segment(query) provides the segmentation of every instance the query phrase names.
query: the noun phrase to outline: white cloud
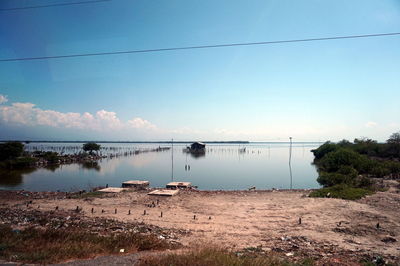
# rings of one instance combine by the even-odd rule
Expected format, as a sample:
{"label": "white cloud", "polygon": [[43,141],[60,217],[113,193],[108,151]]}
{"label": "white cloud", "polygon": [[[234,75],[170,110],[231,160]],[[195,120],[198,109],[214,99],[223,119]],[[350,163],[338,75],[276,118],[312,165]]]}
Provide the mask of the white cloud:
{"label": "white cloud", "polygon": [[156,129],[157,127],[148,121],[138,117],[132,119],[127,122],[128,126],[129,126],[136,129]]}
{"label": "white cloud", "polygon": [[0,94],[0,104],[4,103],[8,101],[8,98],[5,96]]}
{"label": "white cloud", "polygon": [[148,121],[141,118],[137,117],[125,123],[118,118],[116,113],[104,110],[101,110],[93,114],[86,112],[82,114],[72,112],[64,113],[52,110],[44,110],[37,107],[31,103],[12,103],[14,104],[0,106],[0,122],[10,124],[14,124],[30,126],[46,126],[58,128],[86,129],[99,131],[104,130],[140,129],[148,130],[151,129],[156,129],[157,127]]}
{"label": "white cloud", "polygon": [[370,121],[366,123],[365,126],[365,127],[370,128],[376,127],[377,125],[377,123],[372,121]]}

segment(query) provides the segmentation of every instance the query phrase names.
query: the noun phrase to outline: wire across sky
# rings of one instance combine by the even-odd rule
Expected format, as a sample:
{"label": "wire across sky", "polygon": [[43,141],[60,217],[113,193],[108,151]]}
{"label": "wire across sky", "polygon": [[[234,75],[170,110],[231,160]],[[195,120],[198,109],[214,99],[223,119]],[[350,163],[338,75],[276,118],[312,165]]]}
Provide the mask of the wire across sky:
{"label": "wire across sky", "polygon": [[29,9],[45,8],[49,7],[66,6],[74,5],[89,4],[104,2],[109,2],[113,0],[91,0],[89,1],[72,2],[68,3],[59,3],[55,4],[41,5],[30,6],[20,7],[14,7],[10,8],[0,9],[0,13],[2,11],[15,11]]}
{"label": "wire across sky", "polygon": [[136,50],[116,51],[112,51],[95,53],[88,53],[68,54],[60,55],[44,56],[30,57],[12,58],[8,58],[0,59],[0,62],[28,61],[37,60],[59,59],[66,58],[87,57],[96,56],[119,55],[125,54],[146,53],[162,52],[184,50],[204,49],[233,47],[242,46],[270,45],[278,44],[291,43],[305,42],[322,41],[337,40],[346,39],[367,38],[378,37],[393,36],[400,35],[400,32],[395,32],[391,33],[381,33],[361,35],[334,36],[330,37],[310,38],[303,39],[281,40],[270,41],[254,42],[233,43],[219,44],[202,45],[194,46],[174,47],[164,48],[146,49]]}

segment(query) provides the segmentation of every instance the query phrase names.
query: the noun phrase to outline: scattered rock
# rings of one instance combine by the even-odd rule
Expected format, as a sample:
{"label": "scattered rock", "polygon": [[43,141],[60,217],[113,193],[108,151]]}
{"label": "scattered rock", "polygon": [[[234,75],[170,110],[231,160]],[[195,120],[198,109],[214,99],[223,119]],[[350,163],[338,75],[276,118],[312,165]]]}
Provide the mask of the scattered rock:
{"label": "scattered rock", "polygon": [[393,243],[398,241],[394,238],[392,237],[391,237],[386,237],[381,240],[381,241],[385,243]]}

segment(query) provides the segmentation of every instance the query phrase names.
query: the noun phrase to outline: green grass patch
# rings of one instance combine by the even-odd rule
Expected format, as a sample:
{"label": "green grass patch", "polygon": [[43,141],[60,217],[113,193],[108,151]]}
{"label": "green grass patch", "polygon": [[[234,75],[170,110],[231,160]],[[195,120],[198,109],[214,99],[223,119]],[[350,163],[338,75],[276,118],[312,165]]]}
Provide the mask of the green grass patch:
{"label": "green grass patch", "polygon": [[142,266],[164,265],[175,266],[185,266],[189,265],[194,266],[201,266],[205,265],[210,266],[233,266],[262,265],[275,266],[314,265],[313,260],[305,260],[297,264],[290,262],[275,255],[268,255],[264,254],[260,255],[247,255],[243,254],[239,255],[236,253],[219,248],[211,247],[206,247],[193,250],[179,254],[170,254],[162,256],[156,256],[148,257],[142,260],[139,265]]}
{"label": "green grass patch", "polygon": [[362,188],[356,188],[343,184],[339,184],[341,185],[337,185],[330,187],[322,188],[314,191],[309,194],[310,197],[318,197],[339,198],[349,200],[354,200],[362,198],[366,196],[366,195],[370,195],[374,193],[373,191],[368,189]]}
{"label": "green grass patch", "polygon": [[38,263],[43,264],[60,262],[69,259],[89,258],[100,254],[105,255],[118,253],[120,249],[125,249],[125,252],[132,252],[144,250],[161,250],[170,247],[167,241],[159,239],[156,235],[145,235],[137,233],[126,233],[114,234],[103,236],[93,233],[87,232],[77,229],[73,230],[59,229],[49,229],[43,230],[32,228],[28,228],[22,231],[16,230],[12,230],[10,226],[0,225],[0,259],[8,261],[15,261],[29,263]]}

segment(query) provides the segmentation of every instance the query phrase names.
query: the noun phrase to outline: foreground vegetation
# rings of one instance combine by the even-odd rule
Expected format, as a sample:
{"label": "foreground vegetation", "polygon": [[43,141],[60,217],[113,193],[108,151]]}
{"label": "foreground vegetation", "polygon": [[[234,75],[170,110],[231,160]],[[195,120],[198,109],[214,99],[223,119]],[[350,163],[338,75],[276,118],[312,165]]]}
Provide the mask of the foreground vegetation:
{"label": "foreground vegetation", "polygon": [[372,193],[378,189],[372,180],[375,178],[387,178],[396,179],[400,178],[400,133],[395,133],[384,143],[378,143],[377,141],[369,139],[355,139],[353,143],[346,140],[343,140],[338,143],[327,142],[318,148],[312,151],[315,157],[314,162],[317,167],[319,175],[317,180],[324,188],[313,192],[309,196],[318,197],[334,197],[346,199],[357,199]]}
{"label": "foreground vegetation", "polygon": [[156,256],[149,257],[140,262],[140,266],[155,266],[162,265],[185,266],[189,265],[194,266],[201,266],[205,265],[210,266],[233,266],[258,265],[273,266],[306,265],[314,265],[312,260],[305,260],[299,263],[292,263],[277,256],[273,255],[260,255],[248,253],[236,253],[215,247],[208,247],[192,250],[186,253],[172,253],[167,255],[154,257]]}
{"label": "foreground vegetation", "polygon": [[119,253],[121,248],[126,252],[132,252],[146,250],[162,250],[169,247],[167,242],[158,238],[154,235],[146,235],[138,233],[124,233],[102,236],[97,234],[76,229],[75,230],[59,229],[47,229],[43,230],[34,228],[28,228],[24,230],[13,230],[10,226],[0,225],[0,259],[8,261],[15,261],[31,263],[39,263],[43,264],[59,262],[69,259],[88,258],[102,254],[102,255]]}

